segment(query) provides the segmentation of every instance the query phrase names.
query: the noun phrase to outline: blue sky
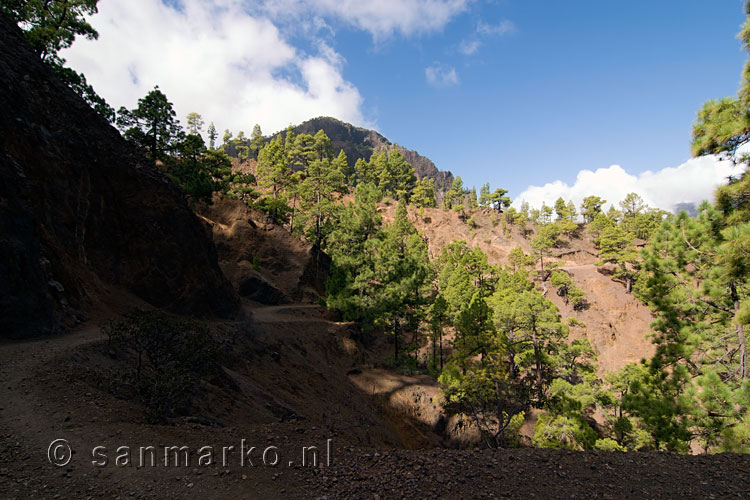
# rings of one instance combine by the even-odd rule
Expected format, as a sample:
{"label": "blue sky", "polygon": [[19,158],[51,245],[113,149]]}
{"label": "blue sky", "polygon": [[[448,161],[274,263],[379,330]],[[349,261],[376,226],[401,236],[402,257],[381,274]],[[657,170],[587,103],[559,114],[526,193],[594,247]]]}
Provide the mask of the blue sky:
{"label": "blue sky", "polygon": [[[618,164],[640,190],[643,172],[681,166],[689,159],[690,128],[702,101],[736,93],[745,56],[735,35],[743,19],[742,0],[628,1],[558,0],[384,0],[379,3],[350,0],[278,1],[186,0],[164,4],[158,0],[100,1],[100,13],[90,20],[101,33],[98,42],[79,41],[65,55],[73,66],[84,71],[97,89],[116,106],[129,106],[157,83],[175,103],[180,116],[195,110],[222,129],[249,131],[257,121],[267,133],[314,116],[328,115],[375,128],[392,140],[431,158],[439,168],[454,171],[471,187],[487,181],[538,201],[613,182],[624,182],[609,166]],[[727,170],[706,162],[693,165],[692,184],[700,183],[703,171],[710,189]],[[706,196],[707,191],[675,193],[666,203],[643,186],[644,198],[657,205]],[[576,186],[583,170],[598,173],[594,184]],[[532,195],[527,186],[553,186]],[[673,175],[687,179],[681,169]]]}
{"label": "blue sky", "polygon": [[[572,182],[580,169],[595,169],[617,163],[634,173],[678,165],[688,159],[691,128],[697,110],[707,98],[735,94],[745,56],[735,35],[743,19],[740,1],[633,1],[629,2],[585,1],[509,1],[482,5],[448,25],[443,33],[418,40],[390,44],[372,51],[366,34],[352,32],[340,49],[347,60],[346,75],[365,97],[365,111],[372,111],[382,133],[431,157],[439,166],[461,175],[469,186],[488,180],[518,193],[529,184],[557,179]],[[481,38],[482,46],[469,57],[456,50],[462,40],[470,38],[480,21],[496,24],[509,19],[517,29],[508,35]],[[456,69],[460,84],[447,88],[431,88],[425,85],[424,67],[437,62]],[[377,75],[389,76],[384,82]]]}

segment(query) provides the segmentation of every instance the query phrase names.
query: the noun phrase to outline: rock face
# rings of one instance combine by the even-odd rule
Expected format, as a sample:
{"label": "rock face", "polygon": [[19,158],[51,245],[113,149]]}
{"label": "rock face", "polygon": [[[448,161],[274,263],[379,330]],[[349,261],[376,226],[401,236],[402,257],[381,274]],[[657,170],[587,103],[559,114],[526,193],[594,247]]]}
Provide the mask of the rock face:
{"label": "rock face", "polygon": [[55,77],[27,46],[20,29],[0,15],[0,136],[0,337],[22,337],[56,330],[94,302],[107,284],[120,285],[155,306],[190,314],[230,316],[239,310],[239,299],[218,267],[215,249],[208,231],[188,207],[180,191],[121,138],[120,134]]}
{"label": "rock face", "polygon": [[330,258],[324,253],[290,234],[288,229],[271,223],[265,214],[249,208],[242,201],[216,198],[213,204],[200,207],[199,212],[212,229],[221,268],[242,296],[263,304],[270,305],[298,302],[316,304],[325,293],[325,284],[330,268]]}
{"label": "rock face", "polygon": [[293,128],[296,134],[305,133],[313,135],[321,128],[331,140],[335,155],[343,148],[351,165],[360,157],[368,161],[373,151],[384,150],[389,151],[395,149],[399,150],[414,168],[419,179],[426,177],[434,179],[436,190],[443,192],[450,188],[453,180],[453,173],[446,171],[440,171],[430,159],[421,155],[417,152],[392,143],[378,132],[354,126],[331,117],[319,117],[307,121]]}

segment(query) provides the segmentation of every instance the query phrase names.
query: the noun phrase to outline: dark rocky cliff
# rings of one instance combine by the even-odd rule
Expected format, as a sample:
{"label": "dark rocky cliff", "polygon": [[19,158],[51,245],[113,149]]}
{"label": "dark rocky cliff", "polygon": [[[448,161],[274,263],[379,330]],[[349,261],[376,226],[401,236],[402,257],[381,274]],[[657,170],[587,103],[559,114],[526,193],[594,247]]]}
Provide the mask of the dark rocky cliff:
{"label": "dark rocky cliff", "polygon": [[106,284],[120,285],[155,306],[197,315],[233,316],[239,309],[239,300],[219,268],[211,235],[189,208],[181,192],[122,139],[120,134],[62,83],[39,60],[26,45],[22,32],[11,22],[0,16],[0,195],[0,337],[22,337],[56,330],[93,305]]}

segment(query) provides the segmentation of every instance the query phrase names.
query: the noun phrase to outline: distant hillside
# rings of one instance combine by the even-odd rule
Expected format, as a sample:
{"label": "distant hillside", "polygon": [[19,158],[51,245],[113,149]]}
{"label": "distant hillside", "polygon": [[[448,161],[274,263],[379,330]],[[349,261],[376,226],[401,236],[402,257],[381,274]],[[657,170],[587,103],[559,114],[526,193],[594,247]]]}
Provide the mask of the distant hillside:
{"label": "distant hillside", "polygon": [[354,126],[331,117],[314,118],[294,127],[295,133],[302,133],[313,134],[322,129],[331,140],[335,153],[343,149],[352,165],[359,157],[367,160],[374,151],[398,149],[415,169],[418,178],[434,178],[437,191],[445,191],[450,187],[454,177],[450,171],[440,171],[430,159],[421,155],[415,151],[407,149],[390,141],[378,132]]}
{"label": "distant hillside", "polygon": [[[553,256],[560,268],[568,272],[573,280],[584,292],[588,303],[584,309],[576,310],[562,298],[549,282],[536,282],[543,292],[558,308],[563,318],[574,318],[580,322],[570,328],[571,339],[587,338],[597,355],[600,373],[618,370],[629,363],[653,357],[654,345],[645,335],[651,331],[650,324],[654,319],[651,311],[631,294],[626,293],[625,285],[612,280],[612,269],[608,265],[596,266],[599,256],[593,243],[591,234],[582,229],[578,237],[568,241],[554,251]],[[462,240],[484,252],[492,265],[509,265],[509,253],[518,245],[529,255],[535,253],[530,244],[531,239],[521,235],[516,227],[505,228],[497,223],[496,215],[487,209],[470,212],[475,225],[470,227],[458,212],[431,208],[419,210],[410,207],[411,220],[426,240],[431,259],[436,259],[448,244]],[[385,221],[390,222],[395,218],[396,204],[383,204],[379,210]]]}

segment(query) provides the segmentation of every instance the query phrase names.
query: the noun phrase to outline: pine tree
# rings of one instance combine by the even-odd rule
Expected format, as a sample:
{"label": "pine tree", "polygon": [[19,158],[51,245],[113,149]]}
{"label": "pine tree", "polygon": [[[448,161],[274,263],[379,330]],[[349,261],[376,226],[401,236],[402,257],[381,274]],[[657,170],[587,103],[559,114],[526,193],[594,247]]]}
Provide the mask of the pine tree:
{"label": "pine tree", "polygon": [[317,159],[322,159],[326,158],[331,159],[333,158],[333,151],[332,144],[329,138],[321,128],[313,137],[314,141],[314,149],[316,154]]}
{"label": "pine tree", "polygon": [[342,174],[344,178],[344,186],[350,186],[353,172],[350,166],[346,155],[343,149],[341,149],[337,157],[333,161],[333,168],[339,170]]}
{"label": "pine tree", "polygon": [[546,205],[543,201],[540,211],[540,219],[542,224],[548,224],[552,222],[553,208]]}
{"label": "pine tree", "polygon": [[529,265],[533,264],[534,260],[528,257],[523,250],[520,245],[514,248],[508,255],[508,261],[511,267],[513,273],[525,269]]}
{"label": "pine tree", "polygon": [[434,186],[434,180],[431,178],[424,178],[418,181],[417,181],[411,197],[410,202],[416,207],[435,208],[437,207],[437,203]]}
{"label": "pine tree", "polygon": [[304,171],[304,177],[298,186],[301,212],[300,217],[306,227],[307,236],[317,246],[324,246],[326,234],[332,230],[329,226],[331,216],[336,212],[335,200],[346,191],[344,175],[332,160],[332,150],[330,141],[321,129],[315,136],[310,144],[305,134],[298,135],[295,142],[299,148],[303,161],[309,161]]}
{"label": "pine tree", "polygon": [[9,0],[0,7],[0,11],[5,14],[23,27],[27,39],[35,52],[44,61],[55,57],[60,50],[71,46],[76,36],[80,35],[93,41],[99,37],[97,31],[86,21],[86,17],[97,13],[97,0],[33,0],[17,1]]}
{"label": "pine tree", "polygon": [[557,218],[558,221],[569,220],[570,216],[568,212],[568,205],[561,196],[556,201],[554,207]]}
{"label": "pine tree", "polygon": [[215,146],[217,137],[217,132],[213,122],[211,122],[208,127],[207,132],[207,133],[209,140],[209,149],[211,150],[215,150]]}
{"label": "pine tree", "polygon": [[[750,451],[750,429],[747,422],[750,409],[747,350],[744,328],[750,318],[750,310],[748,306],[750,229],[747,225],[750,207],[746,157],[737,157],[738,148],[747,143],[749,125],[747,110],[750,99],[750,63],[746,63],[741,87],[737,98],[708,101],[700,111],[693,132],[693,154],[727,154],[746,170],[716,191],[716,208],[702,203],[697,218],[691,218],[684,211],[675,217],[668,217],[653,233],[644,254],[642,276],[637,287],[639,296],[649,304],[656,317],[653,325],[657,350],[649,365],[648,373],[640,380],[634,381],[624,402],[627,409],[641,420],[657,447],[686,451],[692,438],[707,451]],[[750,2],[746,2],[747,20],[740,35],[746,50],[750,50]]]}
{"label": "pine tree", "polygon": [[561,322],[556,306],[534,289],[509,294],[507,290],[499,289],[492,299],[495,327],[505,336],[509,353],[508,358],[511,364],[509,370],[513,378],[520,378],[527,374],[529,386],[533,388],[533,404],[543,406],[547,399],[547,390],[554,374],[550,354],[559,349],[568,334],[568,327]]}
{"label": "pine tree", "polygon": [[287,161],[289,166],[293,171],[298,165],[296,160],[299,153],[297,149],[296,135],[292,126],[288,126],[285,134],[284,143],[284,150],[287,157]]}
{"label": "pine tree", "polygon": [[463,186],[463,182],[460,176],[453,179],[453,181],[450,189],[445,194],[443,203],[446,210],[455,209],[456,206],[463,206],[465,197],[467,193]]}
{"label": "pine tree", "polygon": [[253,155],[257,158],[260,150],[263,146],[264,140],[260,125],[255,124],[251,133],[250,140],[250,151],[252,151]]}
{"label": "pine tree", "polygon": [[269,213],[276,222],[283,223],[291,210],[287,202],[287,191],[291,183],[292,179],[287,156],[284,150],[281,137],[277,136],[262,147],[258,154],[258,162],[256,170],[259,186],[270,191],[270,198],[264,198],[260,203],[260,208]]}
{"label": "pine tree", "polygon": [[585,197],[581,205],[581,215],[583,216],[586,223],[589,223],[593,221],[597,214],[601,213],[602,206],[606,203],[606,201],[597,196],[592,195]]}
{"label": "pine tree", "polygon": [[446,301],[448,305],[448,313],[451,323],[455,323],[456,316],[462,307],[466,305],[477,290],[486,296],[492,292],[492,284],[495,279],[495,271],[489,264],[486,255],[478,248],[470,248],[465,241],[455,241],[444,246],[438,260],[439,269],[438,282],[441,295]]}
{"label": "pine tree", "polygon": [[138,106],[132,110],[121,107],[118,112],[117,125],[123,131],[125,138],[133,142],[148,152],[150,159],[155,163],[169,153],[174,152],[178,143],[182,140],[184,135],[178,121],[172,104],[157,86],[138,102]]}
{"label": "pine tree", "polygon": [[568,215],[568,220],[571,222],[575,222],[578,216],[578,215],[575,204],[571,199],[567,204],[566,210]]}
{"label": "pine tree", "polygon": [[186,116],[187,130],[189,134],[196,135],[200,135],[204,126],[204,122],[200,114],[196,112],[191,112]]}
{"label": "pine tree", "polygon": [[631,234],[624,231],[618,226],[614,225],[610,225],[605,228],[598,239],[599,255],[601,263],[610,263],[616,265],[615,277],[625,281],[627,293],[631,293],[634,280],[638,273],[637,266],[639,262],[638,253],[633,245],[633,238]]}
{"label": "pine tree", "polygon": [[477,196],[476,188],[472,186],[472,189],[469,194],[468,197],[467,201],[468,209],[471,210],[476,210],[479,206]]}
{"label": "pine tree", "polygon": [[362,180],[365,182],[373,181],[378,187],[383,196],[386,196],[386,189],[392,182],[391,174],[388,168],[388,161],[386,153],[381,151],[373,153],[370,158],[366,174]]}
{"label": "pine tree", "polygon": [[376,203],[380,198],[377,188],[372,184],[364,183],[357,186],[354,192],[354,199],[340,213],[336,227],[328,237],[327,251],[332,259],[331,275],[326,285],[328,307],[341,313],[344,320],[350,321],[355,320],[362,322],[363,327],[367,332],[374,327],[377,310],[375,298],[375,290],[378,285],[375,280],[375,262],[377,250],[382,239],[382,218],[378,212]]}
{"label": "pine tree", "polygon": [[428,317],[430,324],[430,328],[432,344],[432,367],[436,370],[442,371],[444,366],[443,337],[444,328],[448,321],[447,317],[448,305],[444,298],[438,294],[429,308]]}
{"label": "pine tree", "polygon": [[574,309],[579,310],[585,303],[585,298],[584,293],[575,283],[567,272],[559,269],[554,269],[550,275],[550,284],[558,288],[557,293],[560,296],[564,298],[566,304],[571,303],[573,304]]}
{"label": "pine tree", "polygon": [[494,348],[493,343],[497,342],[495,327],[492,321],[492,310],[488,305],[481,291],[476,291],[472,296],[469,302],[460,308],[456,317],[455,324],[457,335],[454,341],[455,355],[462,369],[466,370],[471,359],[479,354],[481,360],[488,356]]}
{"label": "pine tree", "polygon": [[377,186],[377,180],[373,172],[370,168],[370,163],[366,161],[362,158],[358,158],[354,167],[356,184],[371,184]]}
{"label": "pine tree", "polygon": [[488,183],[483,184],[480,189],[479,199],[478,203],[481,208],[489,208],[491,203],[490,194],[490,184]]}
{"label": "pine tree", "polygon": [[632,192],[627,194],[625,198],[618,203],[622,210],[622,214],[624,218],[635,217],[648,208],[644,201],[637,193]]}
{"label": "pine tree", "polygon": [[588,227],[588,231],[593,237],[594,243],[598,245],[598,242],[601,235],[606,229],[611,227],[616,226],[616,222],[603,213],[598,213],[590,223]]}
{"label": "pine tree", "polygon": [[248,141],[243,130],[240,130],[237,135],[232,141],[233,146],[237,152],[237,155],[240,160],[247,160],[249,157],[249,153],[250,149],[248,145]]}
{"label": "pine tree", "polygon": [[[502,188],[498,188],[493,192],[488,194],[485,199],[489,206],[493,208],[496,212],[501,213],[511,205],[511,200],[506,195],[508,191]],[[489,184],[486,184],[487,188],[489,189]]]}
{"label": "pine tree", "polygon": [[623,213],[615,208],[614,205],[610,205],[610,207],[606,215],[613,223],[617,224],[621,222]]}
{"label": "pine tree", "polygon": [[224,133],[222,137],[222,143],[221,150],[226,152],[227,148],[231,144],[233,136],[232,132],[228,129],[225,129]]}
{"label": "pine tree", "polygon": [[539,257],[541,271],[544,273],[544,257],[549,255],[551,249],[558,243],[559,229],[553,225],[548,225],[540,228],[537,235],[531,240],[531,247]]}
{"label": "pine tree", "polygon": [[115,121],[115,110],[99,95],[87,81],[85,75],[65,66],[66,61],[59,54],[60,50],[70,47],[77,36],[81,35],[90,40],[98,39],[98,33],[85,18],[96,13],[98,0],[6,0],[0,4],[0,12],[16,23],[22,29],[27,40],[39,58],[65,83],[84,100],[101,116],[111,123]]}
{"label": "pine tree", "polygon": [[[741,226],[726,226],[725,215],[704,203],[697,219],[691,218],[684,212],[661,226],[652,237],[649,247],[644,251],[642,284],[638,286],[639,296],[649,304],[657,317],[653,325],[656,334],[657,352],[651,361],[649,374],[629,399],[630,411],[642,419],[656,442],[670,449],[685,450],[691,433],[697,433],[707,450],[738,446],[734,438],[723,441],[720,436],[735,436],[741,431],[750,400],[717,419],[712,417],[712,405],[725,398],[720,393],[728,394],[737,401],[742,400],[742,392],[749,383],[743,310],[746,306],[749,275],[747,252],[750,247],[750,230]],[[720,376],[720,384],[712,374]]]}
{"label": "pine tree", "polygon": [[385,195],[392,196],[399,200],[403,198],[408,200],[415,186],[416,180],[416,176],[413,168],[405,159],[397,148],[389,152],[386,166],[387,172],[385,184],[381,178],[381,188]]}
{"label": "pine tree", "polygon": [[422,320],[426,318],[428,299],[433,277],[433,271],[428,256],[426,244],[409,220],[405,200],[400,200],[393,223],[384,230],[384,237],[375,263],[376,279],[381,284],[377,291],[379,313],[375,323],[394,335],[394,361],[398,364],[400,352],[399,343],[400,337],[405,330],[416,332]]}

